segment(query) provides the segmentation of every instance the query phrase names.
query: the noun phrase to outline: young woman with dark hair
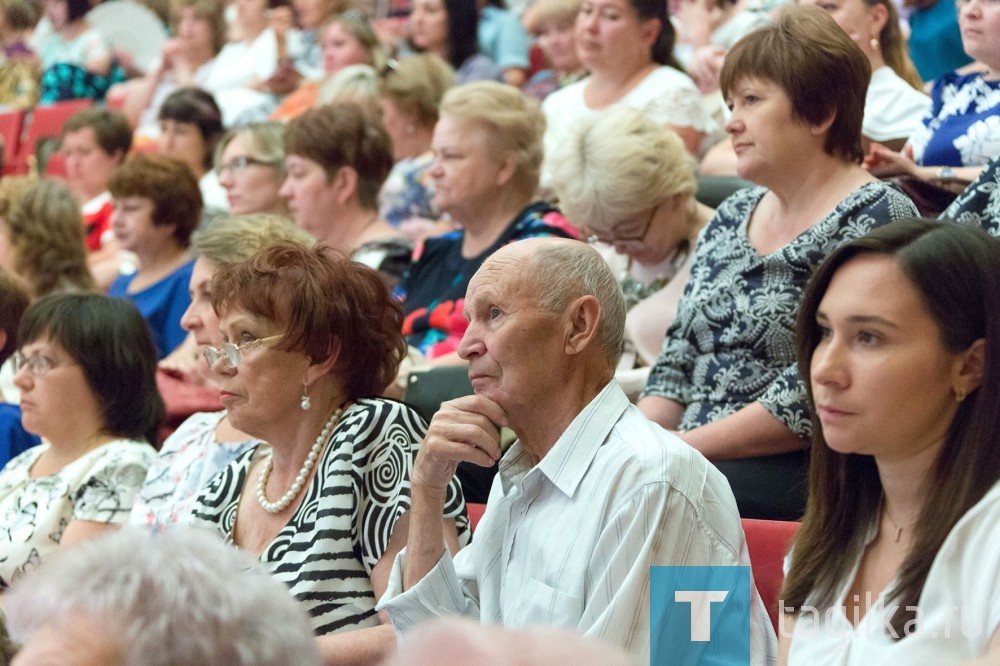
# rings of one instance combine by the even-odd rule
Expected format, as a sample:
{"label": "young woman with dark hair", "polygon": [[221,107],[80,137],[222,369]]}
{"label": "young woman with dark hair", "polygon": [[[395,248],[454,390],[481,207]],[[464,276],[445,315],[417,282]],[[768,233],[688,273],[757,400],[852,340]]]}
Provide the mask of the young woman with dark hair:
{"label": "young woman with dark hair", "polygon": [[800,373],[808,387],[813,425],[808,506],[790,556],[791,568],[785,581],[782,644],[784,664],[837,664],[848,650],[854,663],[940,664],[1000,653],[997,634],[1000,599],[1000,485],[996,454],[1000,441],[1000,361],[1000,241],[973,227],[911,218],[887,225],[836,250],[819,269],[806,291],[798,322],[797,354]]}

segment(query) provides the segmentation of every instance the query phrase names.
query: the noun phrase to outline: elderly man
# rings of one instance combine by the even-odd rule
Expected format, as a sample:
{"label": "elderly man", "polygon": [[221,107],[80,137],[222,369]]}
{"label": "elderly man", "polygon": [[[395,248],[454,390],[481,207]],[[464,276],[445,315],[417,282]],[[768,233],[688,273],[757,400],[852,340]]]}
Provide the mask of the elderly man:
{"label": "elderly man", "polygon": [[[648,662],[650,565],[747,565],[749,561],[733,495],[724,477],[698,452],[642,416],[612,378],[622,345],[625,310],[622,295],[610,269],[593,249],[575,240],[533,239],[506,246],[485,262],[469,284],[464,311],[469,323],[457,353],[470,362],[469,375],[476,394],[446,403],[432,421],[414,467],[408,544],[395,561],[388,590],[381,602],[400,633],[435,615],[460,614],[511,627],[539,624],[562,626],[625,649]],[[445,549],[440,518],[446,488],[460,460],[487,466],[501,457],[498,426],[509,426],[519,439],[505,454],[473,542],[451,559]],[[751,636],[753,663],[766,663],[774,651],[774,636],[757,594],[752,593]]]}

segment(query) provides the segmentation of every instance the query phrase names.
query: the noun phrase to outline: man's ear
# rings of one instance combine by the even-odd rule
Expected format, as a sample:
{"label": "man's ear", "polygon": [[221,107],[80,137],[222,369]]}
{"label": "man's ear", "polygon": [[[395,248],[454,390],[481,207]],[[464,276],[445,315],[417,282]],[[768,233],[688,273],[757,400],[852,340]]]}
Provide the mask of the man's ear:
{"label": "man's ear", "polygon": [[569,307],[567,320],[565,350],[567,354],[575,354],[579,353],[591,345],[596,340],[601,313],[600,303],[594,295],[586,295],[575,300]]}

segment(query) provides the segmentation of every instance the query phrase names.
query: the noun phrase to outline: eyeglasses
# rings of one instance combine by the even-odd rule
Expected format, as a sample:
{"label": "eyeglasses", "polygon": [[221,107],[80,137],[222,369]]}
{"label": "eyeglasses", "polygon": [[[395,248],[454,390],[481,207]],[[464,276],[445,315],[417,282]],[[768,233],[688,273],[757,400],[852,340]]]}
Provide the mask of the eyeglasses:
{"label": "eyeglasses", "polygon": [[232,369],[237,367],[240,363],[244,352],[275,341],[285,336],[282,335],[276,335],[268,337],[249,341],[238,346],[232,343],[225,343],[219,348],[208,346],[203,349],[203,354],[210,367],[214,366],[218,360],[222,360],[225,367]]}
{"label": "eyeglasses", "polygon": [[238,156],[226,163],[218,166],[215,173],[220,176],[227,171],[236,174],[241,173],[246,170],[248,166],[255,165],[260,166],[273,167],[277,165],[277,162],[262,160],[247,156]]}
{"label": "eyeglasses", "polygon": [[654,206],[651,211],[647,220],[640,233],[636,235],[626,236],[619,236],[613,235],[605,236],[584,227],[581,230],[587,243],[593,244],[598,242],[610,245],[619,245],[628,243],[633,244],[638,244],[643,242],[650,229],[652,221],[655,216],[659,206]]}
{"label": "eyeglasses", "polygon": [[51,370],[58,367],[75,365],[77,364],[70,361],[64,362],[58,362],[46,356],[42,355],[25,356],[22,352],[18,351],[12,356],[13,364],[13,369],[15,374],[19,373],[21,369],[26,369],[32,376],[37,377],[43,376]]}

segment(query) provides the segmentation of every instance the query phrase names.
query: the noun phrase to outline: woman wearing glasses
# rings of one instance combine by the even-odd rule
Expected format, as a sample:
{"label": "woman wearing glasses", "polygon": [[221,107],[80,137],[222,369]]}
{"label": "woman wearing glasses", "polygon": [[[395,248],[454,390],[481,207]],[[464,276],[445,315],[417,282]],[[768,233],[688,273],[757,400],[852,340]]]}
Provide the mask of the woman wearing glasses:
{"label": "woman wearing glasses", "polygon": [[228,132],[219,142],[215,167],[219,183],[226,192],[230,214],[237,215],[260,213],[288,214],[286,202],[278,193],[284,179],[284,151],[282,133],[285,126],[276,122],[245,124]]}
{"label": "woman wearing glasses", "polygon": [[[225,411],[194,413],[167,438],[151,466],[133,507],[130,523],[144,526],[154,532],[161,532],[176,523],[188,523],[196,495],[217,473],[245,451],[261,442],[231,425]],[[183,346],[197,351],[195,360],[177,358],[170,368],[187,381],[201,385],[213,383],[202,353],[205,348],[222,348],[218,317],[211,304],[211,281],[217,269],[246,260],[262,248],[282,240],[297,242],[305,246],[312,245],[313,239],[285,218],[274,215],[257,214],[219,219],[192,237],[191,253],[196,257],[189,284],[190,304],[179,322],[188,333],[192,344]]]}
{"label": "woman wearing glasses", "polygon": [[553,186],[566,217],[580,228],[582,238],[595,244],[617,274],[629,309],[626,325],[631,352],[623,356],[624,367],[647,366],[655,362],[690,270],[690,258],[698,233],[714,212],[695,200],[696,164],[677,134],[627,106],[610,108],[576,126],[571,137],[551,157]]}
{"label": "woman wearing glasses", "polygon": [[[379,650],[394,641],[390,625],[382,625],[374,604],[386,588],[392,558],[405,545],[411,464],[427,428],[417,413],[401,403],[375,398],[394,376],[407,347],[400,332],[403,315],[376,272],[356,262],[332,257],[323,249],[308,249],[297,243],[281,242],[265,248],[248,261],[218,269],[211,284],[213,306],[219,314],[223,346],[205,350],[218,379],[231,425],[265,442],[242,454],[201,492],[194,509],[195,521],[217,528],[223,537],[255,555],[309,610],[330,661],[347,642],[351,648]],[[449,490],[444,520],[452,549],[460,543],[454,517],[465,522],[461,493],[454,482]],[[366,632],[348,637],[326,635],[362,628]]]}
{"label": "woman wearing glasses", "polygon": [[61,294],[46,296],[29,306],[17,331],[21,346],[15,357],[15,382],[21,392],[22,421],[25,429],[41,436],[45,442],[14,458],[0,474],[0,591],[37,566],[60,547],[91,538],[126,522],[135,496],[155,452],[150,443],[155,441],[165,411],[155,383],[156,353],[145,322],[132,303],[91,294]]}

